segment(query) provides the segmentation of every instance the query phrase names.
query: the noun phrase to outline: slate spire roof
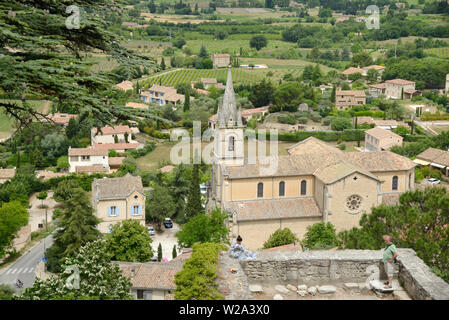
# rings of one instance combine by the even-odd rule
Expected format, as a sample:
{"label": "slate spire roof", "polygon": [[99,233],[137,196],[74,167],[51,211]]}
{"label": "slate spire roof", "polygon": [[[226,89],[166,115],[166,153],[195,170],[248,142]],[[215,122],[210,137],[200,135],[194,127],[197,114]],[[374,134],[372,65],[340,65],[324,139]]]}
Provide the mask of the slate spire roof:
{"label": "slate spire roof", "polygon": [[228,70],[226,85],[225,91],[222,104],[218,108],[217,114],[218,124],[220,128],[227,127],[243,127],[241,112],[240,108],[237,108],[236,103],[235,94],[232,81],[231,67],[229,67]]}

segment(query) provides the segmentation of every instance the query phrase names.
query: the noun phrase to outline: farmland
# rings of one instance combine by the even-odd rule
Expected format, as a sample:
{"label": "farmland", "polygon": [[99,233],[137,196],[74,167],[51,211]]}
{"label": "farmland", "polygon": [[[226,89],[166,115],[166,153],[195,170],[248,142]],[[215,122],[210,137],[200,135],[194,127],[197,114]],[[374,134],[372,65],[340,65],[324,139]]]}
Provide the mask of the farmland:
{"label": "farmland", "polygon": [[434,55],[441,58],[449,58],[449,47],[442,47],[440,48],[434,48],[424,49],[425,53],[429,54]]}

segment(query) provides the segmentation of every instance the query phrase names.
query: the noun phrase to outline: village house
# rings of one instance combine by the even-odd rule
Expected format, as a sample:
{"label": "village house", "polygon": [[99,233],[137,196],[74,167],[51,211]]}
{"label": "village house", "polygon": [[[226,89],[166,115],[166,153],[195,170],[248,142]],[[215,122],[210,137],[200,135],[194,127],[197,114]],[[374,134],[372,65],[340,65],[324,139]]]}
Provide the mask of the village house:
{"label": "village house", "polygon": [[[212,87],[214,87],[221,90],[224,90],[225,86],[221,83],[217,82],[217,79],[215,78],[201,78],[199,82],[202,83],[203,86],[206,90]],[[194,81],[191,82],[192,88],[193,88],[196,82]]]}
{"label": "village house", "polygon": [[110,169],[108,159],[108,150],[104,149],[98,149],[93,147],[83,148],[73,148],[69,147],[68,152],[68,158],[70,167],[68,172],[72,173],[76,172],[79,173],[83,172],[87,173],[102,172],[109,172]]}
{"label": "village house", "polygon": [[56,113],[48,115],[48,120],[44,118],[42,122],[48,122],[57,124],[62,126],[65,127],[67,126],[69,122],[72,118],[76,119],[78,115],[74,114],[62,113]]}
{"label": "village house", "polygon": [[416,156],[414,162],[421,166],[428,166],[432,169],[440,170],[446,177],[449,177],[449,151],[442,150],[430,147],[421,153]]}
{"label": "village house", "polygon": [[[131,130],[128,125],[121,125],[112,127],[107,126],[100,128],[99,132],[97,128],[91,128],[91,141],[92,145],[102,144],[125,143],[133,143],[132,137]],[[117,138],[117,143],[116,141]]]}
{"label": "village house", "polygon": [[362,70],[364,71],[363,75],[367,75],[369,70],[376,70],[379,74],[379,78],[385,70],[385,66],[375,65],[371,65],[369,66],[363,67]]}
{"label": "village house", "polygon": [[366,104],[366,95],[364,91],[362,90],[336,90],[335,104],[338,110],[344,110],[350,107],[358,105],[362,105]]}
{"label": "village house", "polygon": [[414,189],[414,173],[415,163],[407,158],[388,151],[376,152],[344,152],[315,138],[311,137],[288,148],[288,155],[275,157],[267,161],[245,158],[243,128],[240,112],[236,107],[231,74],[229,70],[224,99],[217,112],[217,129],[215,133],[213,163],[206,207],[207,212],[217,207],[230,213],[231,239],[241,235],[245,245],[252,250],[260,248],[273,232],[280,228],[289,227],[298,238],[303,238],[308,226],[320,221],[331,222],[339,232],[358,226],[362,213],[369,213],[372,207],[385,203],[395,203],[403,192]]}
{"label": "village house", "polygon": [[[386,129],[388,130],[395,129],[399,126],[402,126],[410,130],[410,126],[406,123],[402,121],[392,120],[374,119],[371,117],[363,116],[361,117],[357,117],[357,125],[361,125],[366,123],[382,129]],[[355,123],[355,118],[353,118],[353,123]]]}
{"label": "village house", "polygon": [[[165,105],[169,103],[176,105],[179,103],[184,103],[184,99],[185,99],[184,95],[178,94],[174,87],[170,87],[162,86],[155,84],[153,84],[151,88],[146,91],[141,92],[140,97],[144,103],[155,103],[161,105]],[[194,99],[193,97],[190,97],[190,101]]]}
{"label": "village house", "polygon": [[106,178],[94,179],[92,183],[92,201],[95,214],[101,221],[98,226],[99,231],[103,233],[107,233],[111,231],[113,225],[127,219],[134,219],[139,221],[141,225],[145,226],[145,195],[143,191],[142,181],[140,176],[133,176],[128,173],[124,177],[114,178]]}
{"label": "village house", "polygon": [[126,80],[119,83],[114,86],[118,89],[125,91],[133,90],[133,83],[130,81]]}
{"label": "village house", "polygon": [[213,54],[211,57],[211,59],[213,63],[213,68],[216,68],[227,67],[231,64],[230,55],[231,54]]}
{"label": "village house", "polygon": [[402,79],[394,79],[385,81],[385,93],[388,99],[409,99],[412,97],[420,94],[419,91],[415,90],[415,83],[416,82]]}
{"label": "village house", "polygon": [[397,145],[402,147],[403,137],[395,133],[388,130],[376,127],[365,131],[365,149],[368,151],[381,151],[388,150],[392,147]]}
{"label": "village house", "polygon": [[182,253],[172,260],[166,263],[156,262],[148,262],[144,263],[132,262],[112,262],[117,264],[125,277],[129,277],[132,285],[130,289],[134,299],[155,300],[173,300],[173,292],[176,288],[175,281],[175,274],[181,271],[182,267],[185,262],[191,255],[191,249],[184,249]]}
{"label": "village house", "polygon": [[[241,113],[242,121],[244,125],[250,120],[254,118],[255,119],[260,119],[267,113],[269,108],[267,107],[259,107],[261,108],[256,108],[246,109],[242,110]],[[214,129],[216,128],[217,114],[210,116],[208,120],[209,126],[209,128]]]}
{"label": "village house", "polygon": [[16,170],[15,168],[12,168],[8,169],[0,169],[0,185],[8,181],[14,177],[16,172]]}
{"label": "village house", "polygon": [[348,69],[344,70],[341,74],[346,76],[347,77],[354,74],[359,73],[362,75],[365,75],[365,71],[363,69],[354,67],[349,67]]}
{"label": "village house", "polygon": [[385,83],[379,83],[381,84],[377,84],[369,85],[369,89],[368,90],[369,94],[374,97],[378,97],[380,95],[385,95],[386,86]]}

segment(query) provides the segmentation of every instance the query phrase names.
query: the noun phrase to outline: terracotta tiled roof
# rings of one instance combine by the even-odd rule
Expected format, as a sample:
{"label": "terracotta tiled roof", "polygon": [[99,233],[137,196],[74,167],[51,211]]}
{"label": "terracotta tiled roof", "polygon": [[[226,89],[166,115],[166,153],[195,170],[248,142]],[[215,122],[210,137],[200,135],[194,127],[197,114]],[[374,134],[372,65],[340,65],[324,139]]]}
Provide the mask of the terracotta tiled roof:
{"label": "terracotta tiled roof", "polygon": [[241,113],[242,113],[243,117],[245,115],[257,114],[258,113],[267,112],[269,108],[267,107],[261,107],[257,108],[243,109]]}
{"label": "terracotta tiled roof", "polygon": [[371,65],[369,66],[363,67],[363,69],[368,69],[366,70],[372,69],[377,70],[381,70],[385,69],[385,66],[375,65]]}
{"label": "terracotta tiled roof", "polygon": [[405,92],[403,93],[412,94],[413,94],[417,92],[421,92],[418,90],[412,89],[408,89],[403,91]]}
{"label": "terracotta tiled roof", "polygon": [[342,72],[343,75],[349,75],[357,73],[363,74],[364,72],[365,71],[359,68],[351,67],[347,69]]}
{"label": "terracotta tiled roof", "polygon": [[360,125],[366,123],[370,124],[374,123],[372,117],[363,116],[361,117],[357,117],[357,124]]}
{"label": "terracotta tiled roof", "polygon": [[203,83],[212,84],[216,84],[217,82],[216,78],[201,78],[201,82]]}
{"label": "terracotta tiled roof", "polygon": [[128,102],[127,104],[126,102],[126,107],[129,107],[139,109],[148,109],[149,107],[150,106],[142,103]]}
{"label": "terracotta tiled roof", "polygon": [[200,94],[209,95],[210,93],[209,91],[201,89],[195,89],[196,92]]}
{"label": "terracotta tiled roof", "polygon": [[69,175],[68,173],[64,172],[43,171],[42,171],[37,174],[37,178],[45,180],[53,178],[55,178]]}
{"label": "terracotta tiled roof", "polygon": [[139,145],[139,143],[109,143],[105,144],[96,144],[92,147],[95,149],[100,150],[104,150],[108,151],[109,150],[121,150],[136,149]]}
{"label": "terracotta tiled roof", "polygon": [[213,54],[212,57],[217,58],[227,58],[229,57],[230,59],[230,54]]}
{"label": "terracotta tiled roof", "polygon": [[69,147],[68,154],[70,156],[106,156],[108,155],[108,151],[106,149],[102,149],[90,147],[86,148],[73,148]]}
{"label": "terracotta tiled roof", "polygon": [[449,152],[447,151],[442,150],[433,148],[429,148],[416,156],[419,159],[424,160],[435,163],[445,166],[449,166]]}
{"label": "terracotta tiled roof", "polygon": [[119,166],[123,163],[123,159],[124,161],[125,157],[109,157],[108,160],[109,166]]}
{"label": "terracotta tiled roof", "polygon": [[227,210],[233,212],[233,211],[238,212],[236,219],[239,221],[264,220],[270,219],[312,217],[323,217],[314,198],[285,198],[283,199],[263,199],[240,201],[231,201],[227,203]]}
{"label": "terracotta tiled roof", "polygon": [[160,167],[161,172],[171,172],[173,171],[175,167],[172,165],[168,165],[166,166],[165,166],[161,168]]}
{"label": "terracotta tiled roof", "polygon": [[362,90],[337,90],[336,92],[336,96],[350,96],[361,97],[365,97],[366,95],[364,91]]}
{"label": "terracotta tiled roof", "polygon": [[123,81],[122,82],[115,85],[116,88],[126,91],[131,90],[133,90],[133,83],[130,81],[125,81],[127,80]]}
{"label": "terracotta tiled roof", "polygon": [[314,137],[310,137],[293,145],[287,148],[288,154],[297,154],[320,153],[334,153],[341,154],[342,152],[341,150],[330,145],[325,142],[318,139]]}
{"label": "terracotta tiled roof", "polygon": [[133,176],[128,174],[124,176],[117,178],[110,178],[94,179],[92,185],[92,189],[93,195],[97,200],[108,199],[112,199],[125,198],[129,196],[132,192],[137,191],[143,194],[143,187],[142,182],[140,176]]}
{"label": "terracotta tiled roof", "polygon": [[362,174],[375,180],[379,181],[379,179],[375,176],[369,172],[356,166],[345,161],[340,161],[334,164],[317,169],[317,170],[314,174],[317,178],[326,184],[331,184],[353,173],[357,172]]}
{"label": "terracotta tiled roof", "polygon": [[377,84],[369,85],[369,87],[379,89],[385,89],[386,86],[385,83],[379,83],[381,84]]}
{"label": "terracotta tiled roof", "polygon": [[176,93],[176,89],[173,87],[163,86],[155,84],[153,84],[149,91],[161,92],[166,94],[169,93]]}
{"label": "terracotta tiled roof", "polygon": [[0,179],[10,179],[14,177],[15,175],[16,169],[12,168],[14,169],[0,169]]}
{"label": "terracotta tiled roof", "polygon": [[392,171],[409,170],[415,167],[416,165],[413,161],[405,157],[389,151],[381,151],[377,152],[347,152],[343,154],[344,158],[348,161],[361,167],[367,170],[372,173],[379,172]]}
{"label": "terracotta tiled roof", "polygon": [[403,85],[416,84],[414,83],[416,82],[407,80],[401,79],[391,79],[393,80],[388,80],[384,82],[387,83],[399,85]]}
{"label": "terracotta tiled roof", "polygon": [[401,136],[389,130],[384,129],[376,127],[365,131],[365,133],[379,139],[392,138],[402,138]]}
{"label": "terracotta tiled roof", "polygon": [[[125,125],[119,125],[121,126],[116,126],[112,127],[108,126],[102,127],[99,133],[101,135],[109,135],[118,134],[131,133],[129,126]],[[95,135],[97,132],[97,128],[93,128],[92,131]]]}
{"label": "terracotta tiled roof", "polygon": [[77,173],[86,173],[103,172],[107,172],[107,169],[105,168],[101,165],[93,165],[89,166],[76,166],[75,169]]}
{"label": "terracotta tiled roof", "polygon": [[58,124],[67,124],[70,120],[71,118],[75,118],[78,116],[75,114],[60,113],[56,113],[54,114],[49,116],[49,119]]}

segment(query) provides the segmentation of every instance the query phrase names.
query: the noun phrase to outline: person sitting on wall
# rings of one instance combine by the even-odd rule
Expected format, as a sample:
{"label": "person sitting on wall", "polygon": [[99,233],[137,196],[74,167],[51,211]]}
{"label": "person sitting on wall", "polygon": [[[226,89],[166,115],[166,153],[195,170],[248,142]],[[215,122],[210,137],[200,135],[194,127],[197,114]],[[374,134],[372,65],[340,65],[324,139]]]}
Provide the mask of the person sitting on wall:
{"label": "person sitting on wall", "polygon": [[240,235],[239,235],[236,240],[233,240],[231,244],[230,252],[230,256],[233,258],[240,260],[255,260],[256,256],[254,252],[247,250],[242,244],[242,239]]}

